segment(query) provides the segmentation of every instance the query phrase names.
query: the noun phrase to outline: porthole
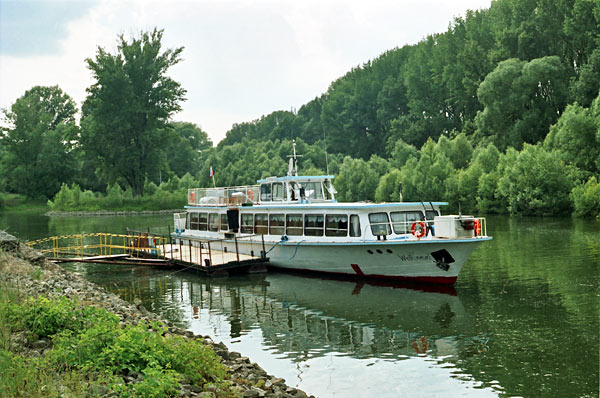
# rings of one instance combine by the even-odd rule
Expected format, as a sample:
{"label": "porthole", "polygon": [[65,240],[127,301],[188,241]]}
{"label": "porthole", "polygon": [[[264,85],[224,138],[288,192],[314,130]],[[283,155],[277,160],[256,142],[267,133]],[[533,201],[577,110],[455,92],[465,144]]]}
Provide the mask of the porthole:
{"label": "porthole", "polygon": [[394,252],[390,249],[386,249],[387,253],[391,254]]}
{"label": "porthole", "polygon": [[370,254],[373,254],[373,251],[369,249],[366,251]]}
{"label": "porthole", "polygon": [[376,253],[382,254],[382,251],[379,249],[375,250],[378,252]]}

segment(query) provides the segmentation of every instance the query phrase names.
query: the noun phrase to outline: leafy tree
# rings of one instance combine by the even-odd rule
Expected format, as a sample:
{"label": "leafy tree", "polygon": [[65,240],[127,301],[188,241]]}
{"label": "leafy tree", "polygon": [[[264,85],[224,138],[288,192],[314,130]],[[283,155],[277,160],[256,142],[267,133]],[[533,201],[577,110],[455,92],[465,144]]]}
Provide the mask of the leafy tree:
{"label": "leafy tree", "polygon": [[51,198],[60,189],[62,182],[71,181],[75,170],[73,147],[78,134],[78,129],[75,123],[76,108],[72,99],[57,86],[49,87],[36,86],[29,90],[12,105],[10,110],[4,110],[4,120],[8,127],[3,127],[1,140],[5,153],[2,159],[2,171],[9,190],[34,198]]}
{"label": "leafy tree", "polygon": [[348,156],[344,160],[340,168],[340,173],[333,182],[338,192],[338,200],[347,202],[358,201],[373,200],[375,196],[375,192],[379,181],[379,177],[376,171],[372,170],[369,166],[367,162],[361,159],[353,159]]}
{"label": "leafy tree", "polygon": [[591,176],[586,183],[576,186],[571,193],[574,205],[575,215],[581,217],[595,217],[596,219],[600,219],[600,184],[595,176]]}
{"label": "leafy tree", "polygon": [[[172,172],[180,178],[188,172],[194,174],[199,170],[201,157],[202,155],[206,157],[208,151],[212,150],[212,142],[206,133],[193,123],[183,122],[173,122],[169,124],[173,131],[172,138],[170,139],[165,153],[168,170]],[[164,179],[168,178],[165,174]]]}
{"label": "leafy tree", "polygon": [[600,130],[600,118],[595,118],[590,109],[583,108],[577,104],[573,104],[568,106],[556,124],[551,127],[550,132],[545,140],[544,145],[547,149],[561,151],[568,162],[582,170],[592,173],[600,173],[600,136],[597,135]]}
{"label": "leafy tree", "polygon": [[480,141],[489,141],[486,137],[490,138],[498,147],[504,149],[511,145],[518,149],[523,142],[536,143],[544,138],[551,124],[555,122],[566,104],[567,85],[569,78],[569,74],[557,56],[538,58],[528,62],[510,59],[499,63],[495,70],[489,74],[481,84],[477,92],[478,97],[484,106],[484,110],[477,115],[475,119],[477,126],[477,136]]}
{"label": "leafy tree", "polygon": [[513,163],[507,166],[504,173],[499,182],[499,190],[508,199],[508,209],[511,214],[532,215],[557,215],[569,213],[571,209],[571,204],[569,196],[575,181],[575,170],[565,164],[559,152],[546,152],[541,145],[530,145],[526,144]]}
{"label": "leafy tree", "polygon": [[135,195],[143,195],[145,178],[160,166],[169,137],[167,123],[172,114],[180,110],[180,102],[184,100],[185,90],[175,81],[166,75],[169,68],[179,62],[183,47],[161,51],[163,31],[155,29],[151,32],[146,32],[128,42],[123,35],[119,36],[117,54],[111,54],[99,46],[95,59],[86,59],[87,65],[96,81],[88,90],[88,95],[83,106],[82,134],[81,143],[88,156],[96,160],[98,166],[106,179],[112,182],[122,179],[131,187]]}

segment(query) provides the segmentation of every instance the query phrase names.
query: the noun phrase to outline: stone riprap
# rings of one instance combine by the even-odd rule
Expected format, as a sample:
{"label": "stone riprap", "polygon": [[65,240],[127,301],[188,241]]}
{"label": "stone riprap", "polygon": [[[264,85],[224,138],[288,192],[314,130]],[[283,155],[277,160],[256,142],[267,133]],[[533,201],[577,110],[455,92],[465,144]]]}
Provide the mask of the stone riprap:
{"label": "stone riprap", "polygon": [[[157,315],[146,310],[139,301],[132,304],[88,281],[76,273],[70,272],[49,261],[40,253],[19,242],[15,237],[0,230],[0,251],[5,260],[11,256],[10,267],[0,267],[0,281],[8,286],[15,286],[25,295],[35,297],[41,296],[52,297],[64,296],[77,299],[82,303],[101,307],[117,315],[123,324],[136,324],[143,320],[150,321],[162,321],[168,328],[168,333],[180,335],[190,339],[200,339],[212,348],[230,370],[230,381],[241,397],[307,398],[307,394],[300,390],[286,385],[285,380],[269,375],[257,364],[250,361],[250,359],[228,349],[222,342],[216,344],[210,336],[197,336],[192,332],[177,327],[170,322],[162,319]],[[28,344],[23,336],[14,336],[13,345],[21,345],[20,349],[32,351],[33,355],[43,355],[44,351],[51,348],[51,341],[44,339]],[[200,391],[198,387],[184,384],[180,396],[185,397],[202,397],[206,398],[215,396],[209,385],[206,391]],[[124,380],[129,383],[135,383],[137,378],[126,376]]]}

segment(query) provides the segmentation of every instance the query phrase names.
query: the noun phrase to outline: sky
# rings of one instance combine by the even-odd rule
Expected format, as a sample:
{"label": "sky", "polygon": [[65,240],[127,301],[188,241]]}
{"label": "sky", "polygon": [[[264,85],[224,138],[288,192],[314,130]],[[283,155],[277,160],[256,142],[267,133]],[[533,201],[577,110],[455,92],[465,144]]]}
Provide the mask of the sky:
{"label": "sky", "polygon": [[430,34],[445,32],[454,18],[465,15],[466,10],[489,8],[490,0],[179,0],[0,0],[0,108],[7,109],[30,88],[37,85],[58,86],[75,100],[79,108],[93,79],[85,64],[85,58],[94,58],[98,47],[116,54],[117,37],[122,33],[127,39],[154,28],[164,29],[163,48],[184,47],[183,61],[171,68],[168,74],[187,90],[186,101],[182,103],[182,111],[173,116],[173,120],[194,123],[209,135],[214,144],[220,141],[233,124],[252,121],[277,110],[295,110],[326,91],[332,82],[346,73],[389,50],[418,42]]}

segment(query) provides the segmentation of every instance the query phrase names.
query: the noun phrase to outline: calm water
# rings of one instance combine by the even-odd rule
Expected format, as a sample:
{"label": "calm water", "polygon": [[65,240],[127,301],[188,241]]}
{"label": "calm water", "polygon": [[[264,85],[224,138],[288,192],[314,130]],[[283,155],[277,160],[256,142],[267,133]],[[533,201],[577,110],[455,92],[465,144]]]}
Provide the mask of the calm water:
{"label": "calm water", "polygon": [[[600,223],[567,219],[512,219],[504,217],[489,217],[488,230],[494,239],[477,249],[466,264],[454,289],[384,287],[352,282],[309,278],[273,273],[252,277],[207,279],[194,274],[102,265],[69,265],[72,269],[127,299],[141,298],[147,308],[196,333],[208,335],[257,362],[270,373],[286,379],[288,383],[319,397],[440,397],[457,396],[480,397],[597,397],[599,389],[599,313]],[[79,232],[121,232],[127,227],[136,229],[169,225],[171,216],[119,217],[49,218],[33,213],[0,213],[0,227],[24,240]]]}

